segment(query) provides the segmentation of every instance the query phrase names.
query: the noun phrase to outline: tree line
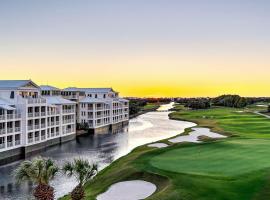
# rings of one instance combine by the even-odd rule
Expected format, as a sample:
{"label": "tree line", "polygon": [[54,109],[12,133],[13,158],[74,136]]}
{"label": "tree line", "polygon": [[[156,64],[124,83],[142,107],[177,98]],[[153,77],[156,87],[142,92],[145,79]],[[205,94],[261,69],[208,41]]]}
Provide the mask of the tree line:
{"label": "tree line", "polygon": [[213,98],[178,98],[174,100],[178,103],[183,104],[187,107],[193,109],[206,109],[211,107],[212,106],[220,106],[236,108],[242,108],[247,106],[248,105],[253,104],[259,102],[270,102],[270,98],[266,97],[242,97],[238,95],[232,95],[228,94],[230,95],[223,95]]}

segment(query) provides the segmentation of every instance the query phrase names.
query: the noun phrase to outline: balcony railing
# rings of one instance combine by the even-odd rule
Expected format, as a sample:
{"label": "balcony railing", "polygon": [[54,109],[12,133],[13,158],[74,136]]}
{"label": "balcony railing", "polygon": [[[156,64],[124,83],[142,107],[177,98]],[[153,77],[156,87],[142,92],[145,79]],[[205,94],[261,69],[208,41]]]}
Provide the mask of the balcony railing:
{"label": "balcony railing", "polygon": [[39,112],[35,112],[34,116],[37,117],[41,116],[40,115],[40,113]]}
{"label": "balcony railing", "polygon": [[13,145],[13,143],[11,142],[7,142],[7,147],[12,147]]}
{"label": "balcony railing", "polygon": [[32,125],[28,125],[28,130],[33,130],[34,128],[34,126]]}
{"label": "balcony railing", "polygon": [[32,143],[33,142],[33,138],[28,138],[28,143]]}
{"label": "balcony railing", "polygon": [[36,142],[40,140],[40,138],[39,137],[35,137],[35,140]]}
{"label": "balcony railing", "polygon": [[48,113],[47,111],[48,115],[59,115],[61,113],[58,111],[48,111]]}
{"label": "balcony railing", "polygon": [[41,124],[41,128],[45,128],[46,126],[45,122],[44,124]]}
{"label": "balcony railing", "polygon": [[6,130],[4,129],[0,129],[0,134],[5,134],[6,132]]}
{"label": "balcony railing", "polygon": [[63,123],[64,124],[73,123],[75,121],[72,119],[66,119],[68,120],[64,120]]}
{"label": "balcony railing", "polygon": [[13,133],[14,132],[13,128],[8,128],[7,131],[7,133]]}
{"label": "balcony railing", "polygon": [[46,116],[46,112],[41,112],[41,116]]}
{"label": "balcony railing", "polygon": [[56,132],[56,136],[59,136],[59,132]]}
{"label": "balcony railing", "polygon": [[16,147],[18,145],[20,145],[20,140],[16,140],[15,143]]}
{"label": "balcony railing", "polygon": [[6,148],[5,147],[5,143],[1,143],[3,144],[0,144],[0,149]]}
{"label": "balcony railing", "polygon": [[28,117],[30,118],[34,116],[34,114],[32,113],[28,113]]}
{"label": "balcony railing", "polygon": [[55,124],[58,125],[61,123],[58,121],[56,121]]}
{"label": "balcony railing", "polygon": [[75,113],[75,110],[73,109],[69,109],[67,110],[63,110],[63,112],[64,114],[69,113]]}
{"label": "balcony railing", "polygon": [[46,99],[40,98],[28,98],[27,101],[28,104],[37,104],[46,103]]}
{"label": "balcony railing", "polygon": [[36,130],[37,129],[40,129],[40,125],[38,124],[34,126]]}
{"label": "balcony railing", "polygon": [[19,132],[21,129],[20,127],[15,127],[15,132]]}
{"label": "balcony railing", "polygon": [[0,115],[0,120],[5,120],[5,115]]}
{"label": "balcony railing", "polygon": [[42,137],[41,135],[41,140],[45,140],[45,135],[43,135]]}

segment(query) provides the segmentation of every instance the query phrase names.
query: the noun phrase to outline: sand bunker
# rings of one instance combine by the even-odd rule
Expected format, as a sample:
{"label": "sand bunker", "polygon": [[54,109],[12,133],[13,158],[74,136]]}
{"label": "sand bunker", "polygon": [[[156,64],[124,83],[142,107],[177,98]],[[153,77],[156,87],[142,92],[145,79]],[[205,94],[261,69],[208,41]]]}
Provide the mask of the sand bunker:
{"label": "sand bunker", "polygon": [[161,148],[167,147],[168,145],[164,143],[152,143],[154,144],[149,144],[148,147],[152,147]]}
{"label": "sand bunker", "polygon": [[188,134],[190,135],[180,136],[179,136],[175,138],[168,140],[173,143],[188,142],[199,143],[202,141],[199,141],[198,137],[201,136],[206,136],[212,138],[226,138],[226,136],[212,132],[207,128],[192,128],[193,131]]}
{"label": "sand bunker", "polygon": [[104,193],[98,196],[96,200],[139,200],[144,199],[152,195],[156,190],[156,186],[153,184],[149,182],[138,180],[133,180],[135,181],[130,181],[120,182],[113,185]]}

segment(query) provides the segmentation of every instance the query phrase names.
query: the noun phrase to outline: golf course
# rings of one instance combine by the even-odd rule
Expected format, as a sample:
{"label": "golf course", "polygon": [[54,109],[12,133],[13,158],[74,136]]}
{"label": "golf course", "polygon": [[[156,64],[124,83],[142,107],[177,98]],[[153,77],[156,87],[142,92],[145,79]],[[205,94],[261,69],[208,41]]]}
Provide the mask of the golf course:
{"label": "golf course", "polygon": [[[170,119],[190,121],[196,123],[198,127],[206,127],[215,132],[229,137],[221,139],[216,139],[205,137],[201,137],[202,141],[199,143],[191,143],[187,142],[179,143],[171,143],[167,139],[158,142],[166,143],[169,147],[159,148],[149,147],[145,145],[137,148],[127,155],[119,159],[103,170],[90,182],[86,186],[86,199],[94,200],[100,194],[106,191],[112,184],[128,180],[143,180],[151,182],[157,186],[157,191],[147,200],[239,200],[264,200],[270,198],[270,118],[253,113],[257,110],[256,106],[240,109],[220,107],[214,107],[210,109],[200,110],[188,110],[179,104],[170,115]],[[187,128],[182,135],[188,135],[192,130]],[[62,199],[70,199],[67,196]],[[258,107],[258,110],[263,109]]]}

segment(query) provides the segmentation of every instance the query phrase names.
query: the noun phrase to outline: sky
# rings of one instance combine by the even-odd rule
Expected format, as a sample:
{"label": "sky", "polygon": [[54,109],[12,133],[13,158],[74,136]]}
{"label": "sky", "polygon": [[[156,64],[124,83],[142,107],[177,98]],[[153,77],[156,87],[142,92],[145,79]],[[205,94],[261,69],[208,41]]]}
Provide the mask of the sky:
{"label": "sky", "polygon": [[223,94],[238,94],[244,96],[270,96],[270,0],[264,0],[129,0],[48,0],[44,1],[30,0],[0,0],[0,79],[31,79],[38,84],[48,84],[62,88],[70,86],[85,87],[111,87],[120,92],[121,96],[158,97],[158,96],[175,97],[216,96]]}

